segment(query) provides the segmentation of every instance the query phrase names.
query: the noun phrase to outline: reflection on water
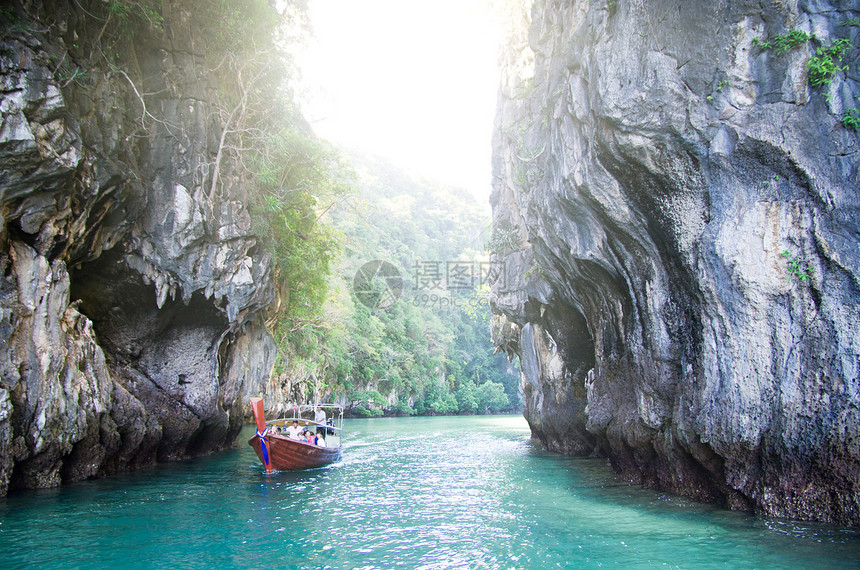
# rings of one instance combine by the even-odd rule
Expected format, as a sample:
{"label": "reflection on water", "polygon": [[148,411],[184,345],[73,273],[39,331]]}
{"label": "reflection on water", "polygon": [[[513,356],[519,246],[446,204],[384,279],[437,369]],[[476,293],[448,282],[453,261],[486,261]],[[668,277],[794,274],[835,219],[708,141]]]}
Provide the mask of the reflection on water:
{"label": "reflection on water", "polygon": [[17,568],[29,566],[239,568],[535,568],[592,566],[810,568],[857,566],[860,555],[860,534],[857,530],[806,523],[768,520],[722,510],[623,484],[613,478],[603,460],[565,458],[544,453],[530,439],[522,417],[480,417],[350,420],[341,463],[313,471],[264,474],[251,448],[245,444],[253,429],[238,440],[236,449],[213,457],[51,490],[22,493],[0,501],[0,565]]}

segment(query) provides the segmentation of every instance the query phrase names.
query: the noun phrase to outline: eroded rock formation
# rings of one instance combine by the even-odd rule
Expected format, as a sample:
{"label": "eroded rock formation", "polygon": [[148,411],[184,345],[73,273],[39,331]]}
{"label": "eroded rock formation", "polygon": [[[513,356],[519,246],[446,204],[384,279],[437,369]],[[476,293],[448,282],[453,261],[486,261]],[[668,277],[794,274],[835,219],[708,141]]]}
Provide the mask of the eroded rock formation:
{"label": "eroded rock formation", "polygon": [[[839,120],[859,103],[856,2],[568,1],[537,1],[507,52],[494,145],[494,259],[506,267],[492,288],[496,345],[521,357],[528,422],[546,448],[568,454],[606,454],[618,471],[631,480],[704,500],[778,516],[860,524],[860,244],[858,132]],[[842,37],[851,42],[829,84],[811,86],[808,67],[818,48],[831,46]],[[797,28],[813,37],[783,51],[762,44]]]}
{"label": "eroded rock formation", "polygon": [[243,423],[242,401],[263,388],[276,354],[262,315],[276,297],[269,258],[260,252],[251,228],[242,182],[227,158],[219,163],[220,179],[213,189],[211,182],[222,127],[215,105],[218,99],[204,59],[207,41],[180,2],[162,2],[163,25],[108,45],[115,51],[89,58],[87,50],[105,49],[106,19],[97,19],[92,4],[59,1],[28,4],[3,25],[0,43],[0,251],[0,495],[10,489],[48,486],[204,453],[231,445]]}

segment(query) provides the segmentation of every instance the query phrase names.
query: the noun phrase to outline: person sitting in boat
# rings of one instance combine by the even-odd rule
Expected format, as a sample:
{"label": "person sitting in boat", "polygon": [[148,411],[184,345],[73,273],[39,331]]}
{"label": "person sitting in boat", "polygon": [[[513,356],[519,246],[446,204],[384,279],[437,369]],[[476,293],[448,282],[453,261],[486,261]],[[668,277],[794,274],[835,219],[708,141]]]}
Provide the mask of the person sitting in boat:
{"label": "person sitting in boat", "polygon": [[300,435],[298,421],[294,420],[291,426],[287,427],[287,436],[293,439],[299,439]]}
{"label": "person sitting in boat", "polygon": [[305,432],[305,441],[310,444],[315,445],[316,445],[316,435],[312,432],[309,430]]}
{"label": "person sitting in boat", "polygon": [[327,447],[325,439],[325,430],[321,430],[323,431],[318,431],[317,434],[316,445],[322,447]]}

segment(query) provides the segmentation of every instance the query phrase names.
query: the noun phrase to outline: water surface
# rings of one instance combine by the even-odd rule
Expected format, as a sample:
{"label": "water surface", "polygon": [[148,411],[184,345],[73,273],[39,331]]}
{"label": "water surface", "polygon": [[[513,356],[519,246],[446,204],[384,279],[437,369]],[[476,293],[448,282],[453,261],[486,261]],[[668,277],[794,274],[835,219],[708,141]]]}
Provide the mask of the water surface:
{"label": "water surface", "polygon": [[234,449],[211,457],[48,490],[21,493],[0,500],[0,567],[104,568],[109,566],[151,568],[569,568],[602,566],[704,568],[860,568],[860,530],[768,519],[727,511],[624,484],[614,478],[603,460],[565,458],[545,453],[531,440],[523,417],[402,418],[348,421],[343,461],[316,471],[265,475],[247,441],[254,431],[248,427]]}

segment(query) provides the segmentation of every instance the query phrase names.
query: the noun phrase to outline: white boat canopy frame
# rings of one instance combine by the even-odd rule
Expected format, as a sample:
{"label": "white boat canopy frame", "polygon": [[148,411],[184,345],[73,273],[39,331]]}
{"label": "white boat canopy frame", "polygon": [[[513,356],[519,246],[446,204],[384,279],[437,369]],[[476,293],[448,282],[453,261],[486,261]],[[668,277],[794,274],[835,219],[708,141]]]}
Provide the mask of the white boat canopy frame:
{"label": "white boat canopy frame", "polygon": [[[296,420],[300,426],[312,426],[318,428],[322,427],[326,429],[328,433],[336,435],[339,439],[343,430],[344,410],[343,406],[336,404],[315,403],[311,404],[294,405],[292,415],[265,422],[267,426],[273,426],[284,427]],[[321,408],[326,414],[326,420],[325,424],[318,422],[312,418],[317,407]]]}

